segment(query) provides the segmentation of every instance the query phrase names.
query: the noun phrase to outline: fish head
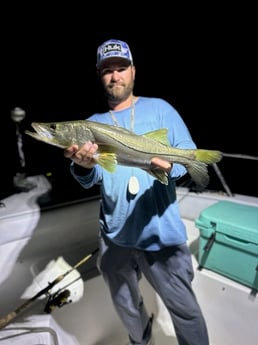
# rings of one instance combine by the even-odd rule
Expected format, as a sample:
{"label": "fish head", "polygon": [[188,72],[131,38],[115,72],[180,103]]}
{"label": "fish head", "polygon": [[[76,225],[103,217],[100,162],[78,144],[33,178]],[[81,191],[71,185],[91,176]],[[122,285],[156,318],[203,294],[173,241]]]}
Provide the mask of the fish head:
{"label": "fish head", "polygon": [[62,122],[57,122],[45,123],[33,122],[31,125],[36,132],[26,130],[25,133],[38,140],[49,144],[55,146],[62,148],[66,148],[74,144],[81,146],[87,141],[93,141],[93,137],[91,131],[84,125],[86,121],[66,121]]}

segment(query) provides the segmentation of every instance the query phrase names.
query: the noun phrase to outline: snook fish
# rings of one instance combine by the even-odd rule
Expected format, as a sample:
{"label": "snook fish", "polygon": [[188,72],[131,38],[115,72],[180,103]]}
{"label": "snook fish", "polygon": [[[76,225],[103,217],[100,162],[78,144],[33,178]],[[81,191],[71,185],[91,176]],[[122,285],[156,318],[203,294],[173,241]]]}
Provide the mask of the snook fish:
{"label": "snook fish", "polygon": [[26,130],[25,133],[40,141],[62,148],[66,148],[73,144],[82,145],[88,141],[95,142],[98,146],[98,151],[94,158],[99,165],[110,172],[114,172],[117,164],[120,165],[137,167],[143,169],[156,178],[163,184],[168,184],[168,178],[167,173],[151,164],[152,157],[158,157],[172,163],[178,163],[183,165],[197,185],[204,187],[208,184],[209,180],[207,165],[220,161],[223,155],[221,151],[200,149],[183,149],[171,147],[167,135],[167,129],[165,128],[149,132],[142,135],[137,135],[126,129],[120,127],[87,120],[79,120],[75,121],[70,121],[43,123],[33,122],[31,125],[36,132]]}

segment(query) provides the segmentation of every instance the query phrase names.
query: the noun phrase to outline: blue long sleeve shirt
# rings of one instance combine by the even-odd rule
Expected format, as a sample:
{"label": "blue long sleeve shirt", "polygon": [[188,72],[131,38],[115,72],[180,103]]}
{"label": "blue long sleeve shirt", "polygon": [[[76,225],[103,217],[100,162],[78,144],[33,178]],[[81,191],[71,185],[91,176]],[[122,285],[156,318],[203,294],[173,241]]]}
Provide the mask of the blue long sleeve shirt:
{"label": "blue long sleeve shirt", "polygon": [[[76,180],[86,189],[90,188],[96,184],[100,184],[101,197],[100,210],[100,226],[102,233],[117,245],[153,251],[159,250],[165,247],[185,243],[187,236],[185,226],[181,218],[176,197],[176,180],[185,175],[187,171],[183,165],[174,163],[169,176],[168,186],[163,184],[142,169],[131,167],[117,166],[115,173],[108,172],[98,164],[90,171],[85,170],[85,176],[75,174],[74,164],[71,163],[71,172]],[[179,148],[197,148],[183,120],[175,108],[163,99],[157,98],[139,97],[135,104],[134,132],[139,135],[162,128],[168,128],[168,138],[171,146]],[[120,111],[114,111],[117,122],[122,127],[130,129],[131,107]],[[107,113],[96,113],[87,119],[90,120],[114,125],[111,115]],[[131,176],[136,176],[139,182],[140,190],[136,195],[131,195],[128,191],[128,183]]]}

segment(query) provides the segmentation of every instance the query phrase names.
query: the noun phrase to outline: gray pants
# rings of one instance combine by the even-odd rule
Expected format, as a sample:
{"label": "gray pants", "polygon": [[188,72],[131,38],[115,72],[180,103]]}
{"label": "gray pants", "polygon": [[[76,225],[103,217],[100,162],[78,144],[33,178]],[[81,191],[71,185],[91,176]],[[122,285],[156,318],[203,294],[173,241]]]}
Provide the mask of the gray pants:
{"label": "gray pants", "polygon": [[151,323],[150,318],[146,310],[138,283],[142,272],[146,278],[161,298],[169,312],[172,320],[179,345],[208,345],[209,343],[206,324],[192,288],[191,283],[193,276],[193,270],[190,251],[186,244],[178,246],[170,247],[165,248],[159,251],[150,252],[122,247],[116,245],[106,238],[100,237],[100,250],[98,264],[99,269],[109,287],[113,303],[119,316],[126,328],[132,344],[146,345],[151,336]]}

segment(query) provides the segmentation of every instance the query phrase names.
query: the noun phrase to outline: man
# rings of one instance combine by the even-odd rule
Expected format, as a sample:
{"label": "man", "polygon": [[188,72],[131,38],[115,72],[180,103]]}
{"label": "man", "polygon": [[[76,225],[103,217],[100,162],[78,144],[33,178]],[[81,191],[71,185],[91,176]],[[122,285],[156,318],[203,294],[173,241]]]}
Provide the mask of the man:
{"label": "man", "polygon": [[[152,318],[148,315],[138,284],[142,273],[161,297],[171,316],[179,345],[209,345],[205,321],[191,286],[193,271],[190,252],[186,244],[187,237],[185,227],[180,217],[176,196],[176,180],[186,174],[186,169],[180,164],[171,165],[166,161],[153,157],[152,164],[166,171],[168,175],[168,185],[164,185],[142,169],[122,166],[118,166],[114,174],[102,169],[93,159],[98,147],[96,143],[88,142],[81,147],[73,145],[63,152],[66,157],[72,159],[71,172],[76,180],[85,188],[90,188],[97,183],[101,185],[100,228],[100,250],[98,267],[108,285],[115,308],[127,330],[130,344],[147,345],[155,344],[152,333]],[[142,134],[162,128],[168,128],[168,136],[171,146],[181,148],[196,148],[187,128],[177,111],[163,99],[140,97],[133,94],[136,71],[129,45],[121,40],[112,39],[103,43],[97,50],[97,71],[103,86],[109,109],[106,113],[95,113],[88,120],[96,121],[126,128],[137,134]]]}

